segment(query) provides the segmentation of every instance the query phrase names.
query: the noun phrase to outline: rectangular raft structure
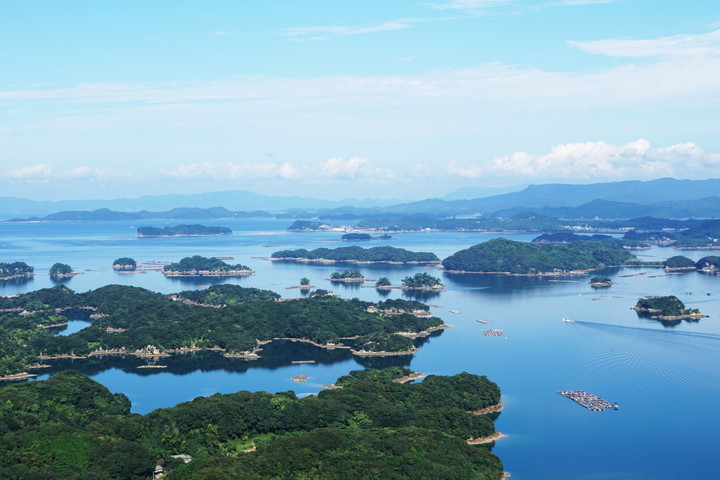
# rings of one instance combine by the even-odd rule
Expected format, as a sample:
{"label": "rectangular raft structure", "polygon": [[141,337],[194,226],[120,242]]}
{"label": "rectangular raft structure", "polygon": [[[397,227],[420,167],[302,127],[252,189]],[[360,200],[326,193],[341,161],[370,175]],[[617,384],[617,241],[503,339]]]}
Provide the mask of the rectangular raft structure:
{"label": "rectangular raft structure", "polygon": [[557,391],[558,394],[572,400],[581,406],[592,411],[602,411],[608,409],[613,409],[617,410],[619,407],[617,403],[611,403],[597,396],[581,390],[571,390],[569,391]]}

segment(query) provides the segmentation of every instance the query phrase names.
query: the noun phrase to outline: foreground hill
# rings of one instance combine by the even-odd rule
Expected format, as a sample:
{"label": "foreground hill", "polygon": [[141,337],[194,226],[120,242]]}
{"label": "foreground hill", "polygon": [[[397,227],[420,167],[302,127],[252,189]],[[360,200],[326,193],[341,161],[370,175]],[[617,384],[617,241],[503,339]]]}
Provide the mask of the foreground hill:
{"label": "foreground hill", "polygon": [[0,474],[1,478],[64,480],[98,479],[131,480],[152,478],[152,473],[164,470],[169,480],[263,479],[272,478],[299,479],[361,479],[452,478],[496,480],[502,476],[502,462],[485,447],[469,445],[467,439],[491,438],[495,431],[490,417],[469,413],[499,403],[500,389],[487,378],[463,373],[451,377],[429,376],[420,384],[403,384],[392,381],[411,372],[397,367],[389,370],[354,372],[340,380],[343,388],[300,399],[293,393],[242,392],[204,397],[142,416],[130,413],[130,402],[123,394],[114,394],[88,377],[68,370],[49,379],[0,388],[0,434]]}

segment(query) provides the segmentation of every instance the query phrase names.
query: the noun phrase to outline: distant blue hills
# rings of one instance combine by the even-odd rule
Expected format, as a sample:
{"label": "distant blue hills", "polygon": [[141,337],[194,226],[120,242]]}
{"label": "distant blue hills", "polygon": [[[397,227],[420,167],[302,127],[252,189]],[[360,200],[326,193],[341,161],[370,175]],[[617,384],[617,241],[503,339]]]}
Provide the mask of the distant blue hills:
{"label": "distant blue hills", "polygon": [[25,219],[55,221],[128,220],[142,218],[199,219],[280,216],[291,218],[314,217],[324,218],[355,219],[373,216],[406,215],[440,217],[481,215],[507,218],[522,212],[532,211],[539,214],[557,218],[579,219],[592,218],[617,219],[650,216],[665,218],[720,218],[720,179],[694,180],[681,180],[664,178],[650,181],[629,181],[586,184],[554,184],[532,185],[518,191],[468,199],[455,197],[478,192],[489,193],[493,189],[460,189],[442,199],[435,198],[403,203],[397,200],[349,200],[331,201],[311,198],[271,196],[242,191],[215,192],[199,194],[146,196],[134,199],[92,200],[70,200],[55,202],[45,202],[9,197],[0,198],[0,212],[7,218],[15,217]]}

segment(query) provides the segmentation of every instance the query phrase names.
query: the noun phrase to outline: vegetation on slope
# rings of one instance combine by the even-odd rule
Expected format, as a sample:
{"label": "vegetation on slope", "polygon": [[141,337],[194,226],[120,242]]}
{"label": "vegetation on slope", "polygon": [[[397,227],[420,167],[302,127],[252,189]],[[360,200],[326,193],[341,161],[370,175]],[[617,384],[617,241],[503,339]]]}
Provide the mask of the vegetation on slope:
{"label": "vegetation on slope", "polygon": [[[502,474],[502,462],[486,448],[468,445],[465,439],[489,436],[495,432],[492,419],[467,413],[499,402],[500,389],[487,378],[463,373],[450,377],[430,376],[419,384],[400,384],[392,381],[398,372],[373,371],[370,375],[351,371],[343,388],[300,399],[292,391],[274,394],[242,392],[200,398],[142,416],[129,413],[130,403],[123,394],[111,394],[105,387],[78,373],[62,371],[48,380],[8,386],[0,389],[0,478],[74,480],[88,479],[135,480],[150,478],[157,461],[164,464],[168,480],[244,479],[431,478],[496,480]],[[187,454],[193,459],[186,465],[172,455]]]}
{"label": "vegetation on slope", "polygon": [[479,272],[489,273],[498,272],[516,274],[556,274],[573,271],[591,270],[604,266],[625,264],[636,259],[632,254],[620,246],[601,241],[586,241],[574,242],[567,245],[555,245],[527,243],[497,238],[457,252],[443,261],[444,269],[452,271]]}

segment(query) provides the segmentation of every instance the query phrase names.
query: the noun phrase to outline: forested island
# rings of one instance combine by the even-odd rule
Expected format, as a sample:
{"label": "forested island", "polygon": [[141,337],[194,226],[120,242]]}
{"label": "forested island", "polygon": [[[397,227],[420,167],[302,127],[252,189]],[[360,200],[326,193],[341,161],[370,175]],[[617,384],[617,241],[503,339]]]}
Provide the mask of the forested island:
{"label": "forested island", "polygon": [[594,288],[606,288],[612,286],[613,284],[612,280],[608,277],[604,276],[595,276],[591,278],[589,284]]}
{"label": "forested island", "polygon": [[365,248],[354,246],[331,249],[320,248],[309,251],[305,249],[275,251],[269,259],[275,261],[294,261],[314,263],[334,263],[338,262],[357,263],[366,263],[431,264],[440,263],[439,257],[430,252],[413,252],[406,249],[384,246]]}
{"label": "forested island", "polygon": [[198,255],[190,257],[186,257],[178,262],[164,266],[163,270],[163,274],[168,277],[189,276],[246,276],[255,273],[248,267],[241,264],[231,265],[217,258],[209,258]]}
{"label": "forested island", "polygon": [[58,262],[52,265],[50,269],[49,274],[53,279],[61,279],[71,277],[77,274],[77,272],[74,272],[70,266],[66,264]]}
{"label": "forested island", "polygon": [[297,220],[286,229],[289,231],[326,231],[335,229],[340,228],[322,222],[302,220]]}
{"label": "forested island", "polygon": [[563,223],[557,219],[529,212],[523,212],[508,218],[485,217],[465,218],[460,219],[454,218],[436,218],[425,216],[381,216],[373,218],[367,218],[359,222],[356,226],[357,228],[382,232],[412,232],[433,230],[438,231],[528,231],[532,232],[555,231],[563,227]]}
{"label": "forested island", "polygon": [[133,258],[127,257],[122,257],[115,260],[112,265],[113,269],[117,271],[133,271],[137,269],[137,262]]}
{"label": "forested island", "polygon": [[365,241],[370,240],[372,239],[371,235],[370,235],[366,233],[348,233],[341,236],[341,240],[346,241]]}
{"label": "forested island", "polygon": [[162,471],[169,480],[267,479],[416,478],[499,480],[503,474],[502,462],[486,447],[473,445],[479,440],[497,438],[493,420],[498,414],[474,414],[500,402],[499,387],[485,377],[462,373],[448,377],[431,375],[419,384],[394,382],[413,373],[409,369],[397,368],[353,372],[337,380],[338,389],[323,391],[318,395],[299,399],[292,391],[273,393],[244,391],[203,397],[143,415],[130,414],[130,402],[124,394],[112,394],[106,387],[75,371],[63,371],[46,380],[6,386],[0,389],[1,418],[0,469],[1,478],[83,480],[87,479],[144,480]]}
{"label": "forested island", "polygon": [[439,279],[426,273],[416,273],[415,275],[406,277],[402,280],[402,284],[401,288],[405,290],[442,290],[444,287]]}
{"label": "forested island", "polygon": [[631,230],[622,238],[650,244],[665,245],[683,249],[713,249],[720,248],[720,220],[715,219],[703,222],[699,224],[694,224],[688,228],[680,231],[643,231]]}
{"label": "forested island", "polygon": [[716,274],[720,274],[720,256],[706,256],[697,261],[695,266],[698,271],[705,273]]}
{"label": "forested island", "polygon": [[[293,339],[309,342],[321,348],[351,348],[342,339],[352,339],[352,352],[361,356],[364,352],[410,354],[416,350],[410,337],[426,335],[444,325],[440,318],[410,314],[386,314],[382,305],[358,300],[344,300],[320,293],[306,298],[280,302],[272,292],[229,285],[218,286],[199,292],[188,292],[167,296],[136,287],[112,285],[78,294],[63,285],[51,288],[0,299],[0,309],[4,312],[0,318],[0,375],[17,374],[40,362],[57,358],[85,358],[97,355],[119,355],[156,356],[212,349],[232,357],[257,358],[263,344],[276,339]],[[88,318],[92,325],[68,336],[55,336],[43,326],[67,321],[68,315],[78,318]]]}
{"label": "forested island", "polygon": [[684,256],[679,255],[677,256],[670,257],[663,262],[663,266],[666,271],[687,270],[696,270],[696,262]]}
{"label": "forested island", "polygon": [[540,243],[527,243],[498,238],[459,251],[442,261],[445,271],[464,273],[497,273],[515,275],[563,275],[584,273],[605,266],[614,266],[637,262],[637,258],[624,248],[614,243],[594,240],[572,242],[566,245],[556,245]]}
{"label": "forested island", "polygon": [[22,278],[28,278],[34,276],[34,267],[28,265],[24,262],[0,263],[0,280],[10,280]]}
{"label": "forested island", "polygon": [[685,319],[698,319],[707,316],[700,313],[698,309],[688,309],[681,300],[674,296],[649,296],[651,297],[640,298],[633,309],[637,311],[637,315],[667,321],[671,321]]}
{"label": "forested island", "polygon": [[234,232],[229,228],[217,226],[205,226],[197,224],[191,225],[167,226],[162,228],[147,226],[138,227],[137,232],[138,237],[165,237],[188,236],[206,236],[229,235]]}
{"label": "forested island", "polygon": [[334,282],[365,282],[365,277],[361,272],[357,270],[346,270],[342,272],[333,272],[327,280]]}

